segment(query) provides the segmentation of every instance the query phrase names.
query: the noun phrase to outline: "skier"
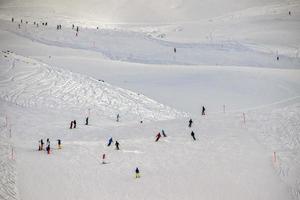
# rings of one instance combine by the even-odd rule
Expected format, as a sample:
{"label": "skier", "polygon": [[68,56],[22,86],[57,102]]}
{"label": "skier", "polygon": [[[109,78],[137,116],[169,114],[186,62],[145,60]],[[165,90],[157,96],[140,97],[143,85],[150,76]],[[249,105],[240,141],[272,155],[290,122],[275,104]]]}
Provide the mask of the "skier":
{"label": "skier", "polygon": [[106,164],[105,159],[106,155],[104,153],[102,156],[102,164]]}
{"label": "skier", "polygon": [[164,131],[163,129],[162,132],[163,137],[167,137],[167,136]]}
{"label": "skier", "polygon": [[291,15],[291,11],[289,11],[289,15]]}
{"label": "skier", "polygon": [[192,130],[191,135],[195,142],[195,139],[196,141],[195,134]]}
{"label": "skier", "polygon": [[108,142],[107,146],[110,146],[112,144],[113,140],[113,138],[111,137]]}
{"label": "skier", "polygon": [[206,107],[202,106],[202,115],[205,115],[205,108]]}
{"label": "skier", "polygon": [[276,60],[277,58],[277,62],[279,60],[279,56],[277,56]]}
{"label": "skier", "polygon": [[43,150],[41,148],[41,141],[39,141],[39,145],[38,150],[39,151]]}
{"label": "skier", "polygon": [[73,121],[74,127],[75,129],[76,127],[76,120]]}
{"label": "skier", "polygon": [[48,154],[50,154],[50,144],[46,147],[47,153]]}
{"label": "skier", "polygon": [[120,150],[119,147],[119,142],[117,141],[115,142],[116,150]]}
{"label": "skier", "polygon": [[61,149],[61,140],[60,139],[56,140],[58,141],[58,149]]}
{"label": "skier", "polygon": [[89,125],[88,124],[89,117],[86,117],[86,121],[85,125]]}
{"label": "skier", "polygon": [[117,113],[117,117],[116,121],[119,122],[120,115],[118,114]]}
{"label": "skier", "polygon": [[14,18],[12,18],[12,22],[14,22]]}
{"label": "skier", "polygon": [[23,23],[23,20],[21,18],[21,23]]}
{"label": "skier", "polygon": [[70,125],[70,129],[74,128],[73,127],[73,123],[75,122],[71,121]]}
{"label": "skier", "polygon": [[136,175],[136,178],[140,178],[140,172],[137,166],[135,171]]}
{"label": "skier", "polygon": [[47,22],[46,21],[45,26],[47,26]]}
{"label": "skier", "polygon": [[189,125],[187,125],[191,128],[192,127],[192,123],[193,123],[192,119],[189,120]]}
{"label": "skier", "polygon": [[72,28],[73,30],[75,26],[73,25],[75,24],[72,24]]}
{"label": "skier", "polygon": [[44,143],[42,138],[40,141],[40,146],[42,151],[43,149],[43,147]]}
{"label": "skier", "polygon": [[176,48],[174,48],[174,53],[176,53]]}
{"label": "skier", "polygon": [[156,138],[155,142],[157,142],[161,137],[160,131],[156,136]]}
{"label": "skier", "polygon": [[77,25],[76,32],[79,32],[79,27]]}
{"label": "skier", "polygon": [[21,26],[19,23],[18,26],[19,30]]}

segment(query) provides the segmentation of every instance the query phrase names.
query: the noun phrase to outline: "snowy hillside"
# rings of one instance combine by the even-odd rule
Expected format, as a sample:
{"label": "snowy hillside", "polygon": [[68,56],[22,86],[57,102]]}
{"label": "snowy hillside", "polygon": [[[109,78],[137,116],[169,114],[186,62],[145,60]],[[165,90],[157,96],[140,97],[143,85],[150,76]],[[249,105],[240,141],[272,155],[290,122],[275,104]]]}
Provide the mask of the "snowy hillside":
{"label": "snowy hillside", "polygon": [[[76,0],[72,1],[50,0],[0,0],[0,200],[70,200],[118,199],[137,200],[143,199],[156,200],[254,200],[300,200],[300,16],[300,0],[172,0],[151,1],[141,0]],[[42,150],[38,150],[42,138],[45,143]],[[201,115],[202,105],[207,109],[205,115]],[[136,167],[140,170],[140,178],[136,178]],[[190,117],[194,122],[188,127]],[[49,145],[49,155],[44,147]],[[61,149],[57,142],[62,141]],[[109,145],[110,137],[114,141]],[[117,114],[121,115],[117,122]]]}
{"label": "snowy hillside", "polygon": [[2,99],[14,103],[23,107],[45,107],[75,111],[82,111],[83,117],[88,115],[87,111],[90,109],[100,118],[107,119],[105,118],[115,119],[116,115],[119,113],[125,121],[134,120],[138,121],[145,120],[157,120],[170,119],[182,116],[180,113],[168,107],[162,105],[142,95],[138,94],[119,88],[111,86],[104,82],[95,80],[91,78],[69,72],[59,69],[52,68],[44,64],[31,59],[16,55],[9,52],[2,53],[1,60],[1,73],[0,94]]}

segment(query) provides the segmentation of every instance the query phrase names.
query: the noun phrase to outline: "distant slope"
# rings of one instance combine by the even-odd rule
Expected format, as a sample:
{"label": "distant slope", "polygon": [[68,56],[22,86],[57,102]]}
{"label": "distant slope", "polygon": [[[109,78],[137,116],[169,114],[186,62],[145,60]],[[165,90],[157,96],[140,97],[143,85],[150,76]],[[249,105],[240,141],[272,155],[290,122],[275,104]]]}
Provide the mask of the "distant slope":
{"label": "distant slope", "polygon": [[110,85],[106,83],[81,75],[58,69],[53,68],[37,61],[10,53],[1,53],[0,96],[4,100],[26,107],[52,108],[72,111],[77,111],[84,112],[91,109],[97,113],[101,119],[114,119],[119,112],[124,121],[133,120],[158,120],[171,119],[183,116],[180,112],[158,103],[142,95]]}

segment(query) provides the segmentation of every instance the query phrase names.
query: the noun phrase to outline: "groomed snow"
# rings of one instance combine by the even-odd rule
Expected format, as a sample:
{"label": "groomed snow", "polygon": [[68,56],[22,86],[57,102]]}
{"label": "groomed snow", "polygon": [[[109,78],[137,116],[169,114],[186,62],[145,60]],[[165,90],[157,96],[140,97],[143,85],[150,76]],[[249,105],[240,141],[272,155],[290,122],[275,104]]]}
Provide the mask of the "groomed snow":
{"label": "groomed snow", "polygon": [[[245,200],[249,199],[277,200],[300,199],[300,33],[300,4],[298,0],[244,0],[237,2],[233,0],[220,1],[174,0],[152,1],[109,1],[77,0],[71,2],[27,0],[2,0],[0,6],[0,199],[31,200],[42,198],[46,200],[85,199],[178,199]],[[51,154],[38,150],[38,140],[51,140]],[[115,150],[115,146],[107,147],[107,141],[111,137],[120,143],[120,151]],[[167,136],[154,143],[155,135],[164,128]],[[77,129],[69,129],[71,120],[77,120]],[[141,179],[135,179],[135,167],[141,170]],[[190,116],[195,121],[191,129],[187,127]],[[203,104],[208,112],[204,117],[200,115]],[[62,139],[62,149],[57,148],[57,139]],[[105,152],[107,164],[102,164],[102,156]],[[78,36],[71,25],[79,26]],[[197,140],[192,141],[191,131],[195,132]],[[84,125],[86,116],[89,116],[89,126]],[[62,24],[62,30],[56,30],[56,24]],[[119,112],[121,121],[116,123],[116,116]],[[47,20],[48,26],[40,25]],[[34,20],[39,26],[33,25]]]}

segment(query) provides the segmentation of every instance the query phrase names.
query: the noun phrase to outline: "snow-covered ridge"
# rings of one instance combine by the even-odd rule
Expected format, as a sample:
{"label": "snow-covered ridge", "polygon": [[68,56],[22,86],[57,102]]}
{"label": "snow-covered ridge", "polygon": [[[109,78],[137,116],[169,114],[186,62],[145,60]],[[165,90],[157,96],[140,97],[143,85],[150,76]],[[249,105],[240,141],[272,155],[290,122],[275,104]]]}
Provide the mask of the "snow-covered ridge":
{"label": "snow-covered ridge", "polygon": [[84,112],[91,109],[97,112],[101,118],[114,118],[119,112],[124,120],[158,120],[171,119],[183,116],[183,114],[167,106],[161,104],[142,95],[127,90],[112,86],[106,83],[91,78],[86,76],[54,68],[32,59],[16,55],[13,53],[1,52],[0,97],[5,100],[21,106],[28,107],[51,108]]}

